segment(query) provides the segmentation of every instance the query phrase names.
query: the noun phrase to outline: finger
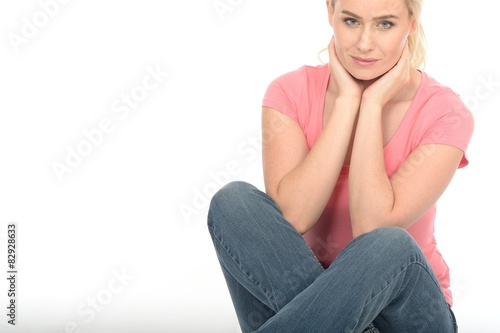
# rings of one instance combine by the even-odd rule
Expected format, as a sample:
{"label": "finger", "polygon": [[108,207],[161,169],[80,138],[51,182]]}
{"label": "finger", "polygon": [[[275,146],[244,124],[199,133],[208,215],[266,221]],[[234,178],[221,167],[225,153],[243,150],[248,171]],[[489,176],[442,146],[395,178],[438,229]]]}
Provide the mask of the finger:
{"label": "finger", "polygon": [[397,63],[395,64],[394,68],[405,68],[409,66],[410,62],[408,42],[407,40],[403,49],[399,59]]}
{"label": "finger", "polygon": [[328,46],[328,49],[330,61],[332,58],[334,54],[335,56],[335,48],[334,41],[334,37],[333,35]]}
{"label": "finger", "polygon": [[401,57],[402,58],[408,60],[409,58],[409,47],[408,40],[407,40],[403,49],[403,51]]}
{"label": "finger", "polygon": [[330,61],[331,64],[335,64],[337,67],[339,64],[338,57],[337,57],[335,45],[334,36],[332,36],[328,49],[329,53],[329,57]]}

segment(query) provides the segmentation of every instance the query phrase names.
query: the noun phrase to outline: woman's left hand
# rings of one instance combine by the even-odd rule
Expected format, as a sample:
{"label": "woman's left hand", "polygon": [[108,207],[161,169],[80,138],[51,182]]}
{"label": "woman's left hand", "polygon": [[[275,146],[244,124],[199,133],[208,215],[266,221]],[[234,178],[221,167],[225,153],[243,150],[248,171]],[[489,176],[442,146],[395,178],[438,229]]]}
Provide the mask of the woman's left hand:
{"label": "woman's left hand", "polygon": [[409,84],[410,80],[411,67],[408,47],[408,43],[406,43],[401,56],[397,64],[390,70],[365,89],[362,96],[364,101],[368,100],[372,103],[376,103],[382,108],[400,91]]}

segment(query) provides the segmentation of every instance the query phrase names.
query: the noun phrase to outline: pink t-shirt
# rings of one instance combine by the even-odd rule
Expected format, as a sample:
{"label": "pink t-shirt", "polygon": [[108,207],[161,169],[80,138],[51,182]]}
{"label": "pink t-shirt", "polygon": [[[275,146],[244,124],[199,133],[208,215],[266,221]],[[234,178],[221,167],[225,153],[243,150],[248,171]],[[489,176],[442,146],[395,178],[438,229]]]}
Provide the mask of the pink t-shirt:
{"label": "pink t-shirt", "polygon": [[[469,164],[465,153],[473,131],[474,124],[472,115],[456,93],[422,72],[422,80],[417,93],[396,132],[384,148],[385,165],[388,176],[392,176],[409,154],[420,145],[432,143],[451,145],[465,151],[459,169]],[[297,122],[303,131],[310,150],[322,132],[324,103],[330,75],[328,64],[317,66],[305,66],[280,76],[270,84],[265,94],[262,105],[281,112]],[[349,168],[344,165],[332,195],[322,215],[316,224],[303,236],[323,266],[328,267],[344,247],[353,239],[348,204],[348,180]],[[437,247],[434,235],[434,221],[437,207],[433,205],[422,217],[406,229],[420,246],[438,278],[448,303],[452,305],[450,286],[449,269]],[[416,159],[413,164],[416,169],[420,161]]]}

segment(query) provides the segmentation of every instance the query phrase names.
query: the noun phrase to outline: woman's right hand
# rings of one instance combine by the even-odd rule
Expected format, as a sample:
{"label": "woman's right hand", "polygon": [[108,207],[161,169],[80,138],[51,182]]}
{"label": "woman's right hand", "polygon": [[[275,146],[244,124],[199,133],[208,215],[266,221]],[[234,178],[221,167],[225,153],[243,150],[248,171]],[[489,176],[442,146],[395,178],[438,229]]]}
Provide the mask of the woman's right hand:
{"label": "woman's right hand", "polygon": [[361,97],[364,90],[364,83],[354,78],[342,65],[339,60],[335,49],[334,36],[333,35],[328,47],[329,57],[329,67],[331,74],[331,78],[333,80],[338,91],[338,97],[343,98],[341,97],[357,98],[361,101]]}

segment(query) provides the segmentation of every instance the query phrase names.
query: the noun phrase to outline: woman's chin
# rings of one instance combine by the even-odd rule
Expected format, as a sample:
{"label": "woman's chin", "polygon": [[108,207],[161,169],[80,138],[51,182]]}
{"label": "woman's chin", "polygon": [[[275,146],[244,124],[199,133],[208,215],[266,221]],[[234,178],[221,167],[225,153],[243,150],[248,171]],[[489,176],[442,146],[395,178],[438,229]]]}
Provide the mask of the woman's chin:
{"label": "woman's chin", "polygon": [[347,71],[352,75],[352,77],[358,80],[363,81],[370,81],[374,80],[378,78],[384,74],[384,72],[373,70],[360,70],[352,69]]}

